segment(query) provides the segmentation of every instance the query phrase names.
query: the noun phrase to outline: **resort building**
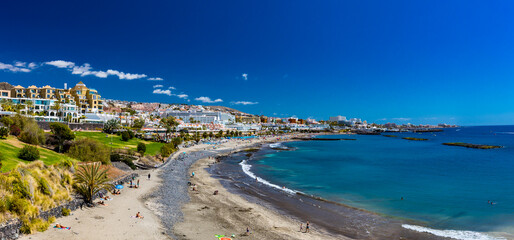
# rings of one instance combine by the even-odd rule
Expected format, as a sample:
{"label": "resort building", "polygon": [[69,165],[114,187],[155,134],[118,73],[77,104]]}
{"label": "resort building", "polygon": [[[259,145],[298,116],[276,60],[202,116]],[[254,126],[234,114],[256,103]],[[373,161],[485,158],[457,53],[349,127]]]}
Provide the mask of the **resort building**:
{"label": "resort building", "polygon": [[0,84],[0,99],[4,99],[1,107],[3,111],[8,111],[13,112],[18,111],[23,114],[31,115],[38,120],[43,121],[57,121],[61,120],[74,121],[78,121],[81,116],[86,113],[103,113],[103,104],[100,96],[96,90],[87,88],[84,83],[80,82],[72,89],[67,89],[66,83],[64,89],[53,88],[47,85],[39,88],[33,85],[26,88],[19,85],[14,86],[4,82]]}
{"label": "resort building", "polygon": [[91,89],[87,88],[83,82],[79,82],[76,86],[70,89],[69,91],[74,98],[77,105],[79,109],[80,113],[94,113],[103,112],[103,104],[101,98],[96,89]]}
{"label": "resort building", "polygon": [[178,119],[180,119],[186,123],[205,123],[226,124],[235,122],[235,116],[231,114],[223,112],[188,111],[166,110],[161,116],[163,117],[172,116]]}

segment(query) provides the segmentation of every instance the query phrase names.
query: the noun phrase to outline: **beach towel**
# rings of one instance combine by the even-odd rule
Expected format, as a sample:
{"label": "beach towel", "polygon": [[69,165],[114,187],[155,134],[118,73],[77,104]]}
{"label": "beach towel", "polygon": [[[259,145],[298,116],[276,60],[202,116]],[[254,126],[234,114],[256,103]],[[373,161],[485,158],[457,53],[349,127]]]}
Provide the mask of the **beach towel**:
{"label": "beach towel", "polygon": [[72,227],[60,228],[56,226],[52,227],[55,228],[65,230],[70,230],[71,228]]}

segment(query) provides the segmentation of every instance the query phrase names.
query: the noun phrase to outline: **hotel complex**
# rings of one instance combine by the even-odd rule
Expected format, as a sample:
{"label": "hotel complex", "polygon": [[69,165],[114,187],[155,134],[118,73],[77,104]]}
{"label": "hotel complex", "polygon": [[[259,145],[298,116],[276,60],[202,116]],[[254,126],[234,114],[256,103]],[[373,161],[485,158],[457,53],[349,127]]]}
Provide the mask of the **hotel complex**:
{"label": "hotel complex", "polygon": [[63,89],[55,88],[47,85],[42,87],[37,87],[33,85],[26,88],[19,85],[13,86],[6,82],[0,83],[0,99],[2,102],[2,112],[4,115],[10,112],[18,111],[23,114],[34,115],[37,120],[54,121],[65,119],[69,121],[77,121],[86,113],[103,113],[103,103],[101,97],[96,90],[87,88],[83,82],[79,82],[75,87],[68,89],[66,83]]}

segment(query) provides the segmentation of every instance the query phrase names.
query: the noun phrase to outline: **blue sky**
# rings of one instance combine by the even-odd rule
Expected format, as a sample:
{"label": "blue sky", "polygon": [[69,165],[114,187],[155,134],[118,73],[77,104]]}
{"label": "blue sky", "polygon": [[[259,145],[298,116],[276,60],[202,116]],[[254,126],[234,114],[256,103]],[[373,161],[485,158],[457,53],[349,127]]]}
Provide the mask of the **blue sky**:
{"label": "blue sky", "polygon": [[0,69],[0,80],[25,86],[32,84],[62,87],[65,82],[72,86],[79,80],[98,90],[106,98],[127,100],[216,105],[224,105],[254,114],[324,118],[336,115],[361,118],[373,122],[450,123],[466,125],[513,124],[514,114],[512,91],[514,87],[514,3],[510,1],[307,1],[300,0],[290,1],[134,1],[72,1],[6,1],[0,9]]}

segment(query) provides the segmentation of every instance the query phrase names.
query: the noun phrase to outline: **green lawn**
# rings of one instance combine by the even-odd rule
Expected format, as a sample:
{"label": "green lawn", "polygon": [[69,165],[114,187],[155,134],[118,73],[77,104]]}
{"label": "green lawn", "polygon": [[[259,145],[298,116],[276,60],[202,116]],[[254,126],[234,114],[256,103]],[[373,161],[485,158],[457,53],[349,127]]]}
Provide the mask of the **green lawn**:
{"label": "green lawn", "polygon": [[[130,149],[137,150],[137,145],[140,141],[146,144],[146,154],[153,155],[158,154],[163,143],[147,141],[134,138],[126,142],[122,141],[120,136],[112,134],[108,134],[100,132],[74,132],[78,138],[89,138],[97,140],[109,147],[125,149],[129,148]],[[111,144],[112,141],[112,146]]]}
{"label": "green lawn", "polygon": [[[2,160],[2,165],[1,172],[7,172],[13,169],[17,165],[21,162],[29,163],[29,161],[22,160],[17,157],[18,153],[21,148],[14,146],[17,145],[24,146],[25,144],[18,141],[14,136],[9,136],[8,139],[0,139],[0,152],[4,155],[4,160]],[[40,154],[40,160],[44,162],[45,164],[49,165],[53,164],[58,163],[66,159],[72,159],[67,156],[63,154],[60,154],[50,150],[42,148],[39,148]]]}

